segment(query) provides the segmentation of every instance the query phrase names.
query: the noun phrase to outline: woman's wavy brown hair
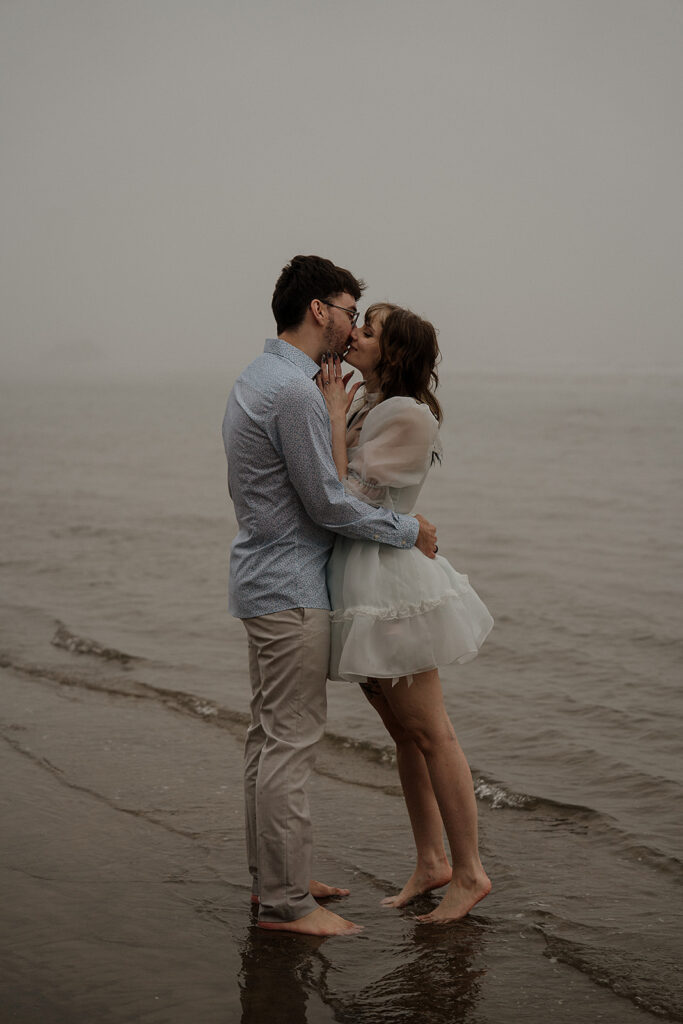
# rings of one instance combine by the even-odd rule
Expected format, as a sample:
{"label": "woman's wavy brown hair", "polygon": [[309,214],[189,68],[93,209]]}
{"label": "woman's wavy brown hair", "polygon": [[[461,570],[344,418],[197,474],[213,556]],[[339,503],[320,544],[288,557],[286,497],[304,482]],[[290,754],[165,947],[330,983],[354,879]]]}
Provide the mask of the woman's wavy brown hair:
{"label": "woman's wavy brown hair", "polygon": [[438,384],[437,364],[441,360],[436,331],[432,324],[408,310],[389,303],[375,303],[368,308],[365,315],[365,323],[379,327],[380,361],[375,371],[382,399],[398,396],[411,397],[427,405],[440,424],[443,418],[442,410],[435,394]]}

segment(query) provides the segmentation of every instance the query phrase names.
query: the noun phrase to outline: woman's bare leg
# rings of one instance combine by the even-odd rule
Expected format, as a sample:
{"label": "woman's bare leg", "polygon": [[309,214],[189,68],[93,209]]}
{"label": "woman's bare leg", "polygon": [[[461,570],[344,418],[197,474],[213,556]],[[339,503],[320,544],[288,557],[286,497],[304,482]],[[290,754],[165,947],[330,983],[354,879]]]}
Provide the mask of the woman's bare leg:
{"label": "woman's bare leg", "polygon": [[477,810],[470,770],[445,709],[438,671],[433,670],[415,676],[411,686],[403,678],[394,687],[389,680],[381,680],[382,693],[395,717],[417,746],[424,757],[432,787],[450,845],[453,872],[451,882],[438,908],[419,919],[426,922],[443,922],[461,918],[491,890],[491,884],[481,864],[478,851]]}
{"label": "woman's bare leg", "polygon": [[415,869],[399,893],[381,901],[383,906],[402,907],[418,895],[446,885],[451,880],[451,871],[443,840],[443,825],[424,757],[418,747],[399,723],[382,693],[379,683],[372,681],[363,687],[366,696],[380,716],[396,745],[397,766],[414,838],[417,856]]}

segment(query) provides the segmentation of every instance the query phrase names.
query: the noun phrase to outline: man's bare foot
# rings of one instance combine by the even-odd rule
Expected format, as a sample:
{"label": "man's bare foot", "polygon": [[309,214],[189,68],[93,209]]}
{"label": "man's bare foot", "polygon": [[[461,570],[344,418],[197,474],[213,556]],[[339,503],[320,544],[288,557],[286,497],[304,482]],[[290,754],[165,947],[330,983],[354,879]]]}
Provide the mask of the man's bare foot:
{"label": "man's bare foot", "polygon": [[[310,894],[316,899],[325,899],[335,897],[343,897],[351,894],[349,889],[331,886],[311,878],[309,888]],[[259,904],[259,899],[258,895],[252,894],[251,899],[252,904]]]}
{"label": "man's bare foot", "polygon": [[263,929],[283,931],[320,936],[355,935],[363,931],[363,927],[342,918],[323,907],[319,907],[314,911],[299,919],[289,922],[258,922],[258,926]]}
{"label": "man's bare foot", "polygon": [[438,907],[429,914],[416,917],[420,923],[431,923],[442,924],[461,919],[479,902],[491,891],[492,885],[487,875],[482,871],[480,875],[465,884],[454,879],[451,883]]}
{"label": "man's bare foot", "polygon": [[325,899],[333,897],[342,897],[350,895],[350,889],[333,886],[311,879],[309,888],[310,894],[316,899]]}
{"label": "man's bare foot", "polygon": [[416,869],[399,893],[381,900],[381,905],[386,907],[401,908],[418,896],[431,891],[449,883],[452,876],[450,865],[447,861],[439,866],[429,869]]}

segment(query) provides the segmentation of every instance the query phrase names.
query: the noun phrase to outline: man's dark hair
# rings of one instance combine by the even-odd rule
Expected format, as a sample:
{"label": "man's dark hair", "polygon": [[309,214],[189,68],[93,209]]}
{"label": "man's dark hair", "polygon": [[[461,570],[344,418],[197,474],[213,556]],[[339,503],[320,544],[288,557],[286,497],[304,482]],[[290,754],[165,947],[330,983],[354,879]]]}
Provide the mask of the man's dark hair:
{"label": "man's dark hair", "polygon": [[354,277],[348,270],[336,266],[330,260],[312,255],[307,256],[297,255],[283,269],[274,289],[271,306],[275,318],[278,334],[287,330],[295,329],[301,325],[311,301],[315,299],[326,300],[345,292],[351,294],[357,302],[366,286],[363,281]]}

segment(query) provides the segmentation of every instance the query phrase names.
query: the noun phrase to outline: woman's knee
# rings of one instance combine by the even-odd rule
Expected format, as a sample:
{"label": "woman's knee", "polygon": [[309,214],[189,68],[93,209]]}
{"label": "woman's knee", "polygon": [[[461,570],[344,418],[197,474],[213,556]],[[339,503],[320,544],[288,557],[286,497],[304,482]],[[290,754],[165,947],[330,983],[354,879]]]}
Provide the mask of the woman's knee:
{"label": "woman's knee", "polygon": [[450,722],[447,718],[445,721],[433,722],[425,722],[418,720],[404,721],[401,727],[408,739],[416,745],[426,758],[436,750],[457,741],[455,732]]}
{"label": "woman's knee", "polygon": [[397,747],[406,746],[410,745],[414,742],[411,733],[406,729],[392,716],[384,721],[386,728]]}

